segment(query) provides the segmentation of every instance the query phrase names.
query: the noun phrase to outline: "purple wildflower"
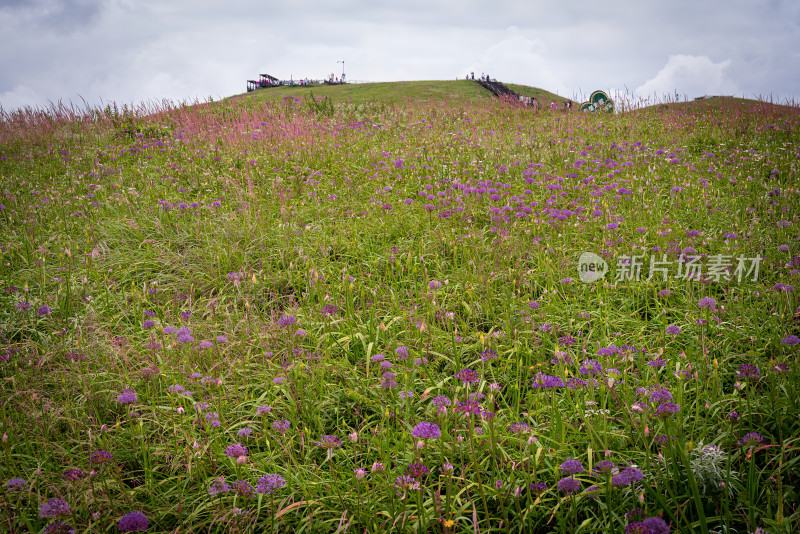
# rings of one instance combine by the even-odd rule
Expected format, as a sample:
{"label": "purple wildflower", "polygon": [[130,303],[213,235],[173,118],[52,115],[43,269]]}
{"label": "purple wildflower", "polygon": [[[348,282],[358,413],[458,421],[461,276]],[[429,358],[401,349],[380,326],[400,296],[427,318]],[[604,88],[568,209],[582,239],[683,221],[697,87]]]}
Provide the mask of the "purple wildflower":
{"label": "purple wildflower", "polygon": [[465,384],[470,383],[470,384],[475,382],[479,379],[479,375],[476,370],[468,369],[463,369],[457,373],[456,373],[455,377],[461,380]]}
{"label": "purple wildflower", "polygon": [[523,422],[516,422],[509,426],[508,429],[512,434],[525,433],[530,430],[530,426]]}
{"label": "purple wildflower", "polygon": [[319,440],[316,445],[322,448],[331,449],[339,446],[343,443],[339,438],[333,435],[326,435]]}
{"label": "purple wildflower", "polygon": [[664,520],[658,517],[651,517],[642,522],[649,530],[649,534],[670,534],[670,529]]}
{"label": "purple wildflower", "polygon": [[415,479],[421,478],[425,476],[429,473],[429,469],[424,465],[420,463],[414,463],[407,466],[406,473]]}
{"label": "purple wildflower", "polygon": [[62,499],[58,498],[52,498],[41,505],[39,512],[39,518],[53,518],[70,515],[71,511],[70,505]]}
{"label": "purple wildflower", "polygon": [[651,393],[650,398],[650,402],[654,404],[666,401],[670,401],[674,398],[669,391],[665,389],[657,389]]}
{"label": "purple wildflower", "polygon": [[498,356],[497,352],[493,349],[487,349],[480,354],[482,362],[486,362],[497,358]]}
{"label": "purple wildflower", "polygon": [[632,522],[625,526],[625,534],[650,534],[650,528],[642,522]]}
{"label": "purple wildflower", "polygon": [[132,389],[129,388],[122,391],[122,393],[117,397],[117,402],[121,404],[132,404],[138,402],[138,398],[136,392]]}
{"label": "purple wildflower", "polygon": [[532,383],[531,387],[535,389],[549,389],[562,388],[566,386],[564,382],[559,376],[554,376],[546,375],[542,373],[538,373],[532,380]]}
{"label": "purple wildflower", "polygon": [[560,491],[568,495],[570,495],[579,491],[581,487],[580,481],[571,477],[565,477],[558,481],[557,486]]}
{"label": "purple wildflower", "polygon": [[535,482],[537,483],[532,483],[529,487],[529,489],[533,494],[538,495],[542,494],[547,488],[547,484],[544,482]]}
{"label": "purple wildflower", "polygon": [[394,484],[397,489],[403,491],[412,490],[416,490],[420,489],[419,483],[414,480],[414,478],[409,475],[400,475],[396,480]]}
{"label": "purple wildflower", "polygon": [[678,326],[675,325],[671,325],[666,328],[666,333],[672,335],[676,335],[680,334],[681,330]]}
{"label": "purple wildflower", "polygon": [[758,378],[760,375],[760,370],[756,364],[749,363],[745,363],[740,365],[736,373],[737,378],[741,379],[750,378]]}
{"label": "purple wildflower", "polygon": [[225,477],[219,477],[213,481],[208,490],[208,494],[215,496],[228,492],[230,490],[230,486],[225,482]]}
{"label": "purple wildflower", "polygon": [[145,531],[148,527],[148,519],[142,512],[132,512],[127,514],[120,519],[118,526],[119,532],[130,532]]}
{"label": "purple wildflower", "polygon": [[280,419],[273,422],[271,427],[282,434],[285,434],[288,430],[292,424],[288,420],[284,419]]}
{"label": "purple wildflower", "polygon": [[449,398],[445,396],[441,395],[436,397],[432,400],[432,405],[438,407],[446,406],[450,406],[451,402]]}
{"label": "purple wildflower", "polygon": [[24,479],[16,477],[11,479],[6,482],[6,489],[10,491],[20,492],[26,489],[28,485]]}
{"label": "purple wildflower", "polygon": [[711,297],[702,297],[698,303],[699,308],[709,308],[713,311],[716,307],[717,303],[715,299]]}
{"label": "purple wildflower", "polygon": [[67,468],[62,475],[62,479],[66,481],[75,481],[84,479],[86,477],[86,473],[82,470],[78,468]]}
{"label": "purple wildflower", "polygon": [[567,460],[560,465],[560,469],[565,473],[571,475],[584,472],[585,470],[581,462],[577,460]]}
{"label": "purple wildflower", "polygon": [[478,415],[482,412],[482,408],[479,402],[470,400],[465,401],[459,401],[455,409],[457,412],[469,414]]}
{"label": "purple wildflower", "polygon": [[246,498],[252,497],[255,493],[255,489],[249,482],[245,481],[236,481],[230,485],[230,491],[234,492],[239,496]]}
{"label": "purple wildflower", "polygon": [[679,405],[673,402],[663,402],[657,407],[656,412],[656,416],[661,417],[667,417],[674,414],[678,413],[680,409]]}
{"label": "purple wildflower", "polygon": [[741,446],[755,446],[763,443],[764,439],[758,432],[750,432],[740,439],[738,443]]}
{"label": "purple wildflower", "polygon": [[275,474],[268,474],[258,479],[256,488],[258,493],[265,494],[270,494],[279,489],[284,487],[288,484],[285,479],[279,475]]}
{"label": "purple wildflower", "polygon": [[113,455],[109,452],[102,450],[92,452],[89,459],[90,464],[101,467],[106,464],[113,462]]}
{"label": "purple wildflower", "polygon": [[230,457],[236,459],[240,457],[248,455],[248,449],[240,444],[239,443],[235,443],[228,446],[225,451],[225,454]]}
{"label": "purple wildflower", "polygon": [[604,476],[612,473],[616,466],[612,461],[604,460],[597,463],[594,468],[594,473]]}
{"label": "purple wildflower", "polygon": [[67,523],[60,521],[56,520],[49,523],[43,532],[46,534],[75,534],[75,530]]}
{"label": "purple wildflower", "polygon": [[37,309],[37,313],[39,317],[45,316],[50,314],[52,310],[48,305],[43,305]]}
{"label": "purple wildflower", "polygon": [[288,326],[292,325],[296,323],[296,319],[294,316],[288,315],[283,315],[278,321],[278,326]]}
{"label": "purple wildflower", "polygon": [[413,436],[419,439],[436,439],[440,437],[441,433],[440,428],[436,424],[428,422],[422,422],[416,425],[412,431]]}
{"label": "purple wildflower", "polygon": [[612,477],[612,485],[619,487],[626,487],[640,481],[644,478],[644,474],[638,469],[634,467],[627,467],[620,474]]}

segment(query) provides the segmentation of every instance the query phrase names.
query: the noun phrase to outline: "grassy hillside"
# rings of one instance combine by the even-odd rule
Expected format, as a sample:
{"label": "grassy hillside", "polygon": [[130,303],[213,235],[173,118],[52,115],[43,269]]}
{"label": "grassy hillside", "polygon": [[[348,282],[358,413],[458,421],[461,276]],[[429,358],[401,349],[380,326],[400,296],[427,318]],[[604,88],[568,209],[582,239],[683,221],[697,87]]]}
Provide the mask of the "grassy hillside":
{"label": "grassy hillside", "polygon": [[765,105],[669,106],[615,115],[532,111],[491,100],[469,81],[319,88],[337,104],[315,108],[300,88],[261,92],[220,102],[135,111],[115,108],[0,114],[0,533],[219,533],[578,534],[799,532],[800,528],[800,193],[800,109]]}
{"label": "grassy hillside", "polygon": [[[313,93],[317,99],[329,98],[335,103],[345,102],[356,103],[380,102],[387,103],[393,102],[400,103],[410,100],[422,101],[451,100],[471,101],[488,99],[492,97],[491,93],[476,82],[465,80],[456,80],[442,81],[431,81],[382,82],[378,83],[309,86],[303,87],[280,87],[264,89],[229,97],[233,100],[245,99],[253,102],[279,100],[288,97],[304,98]],[[567,99],[543,90],[522,85],[508,84],[512,89],[526,96],[536,96],[541,102],[562,101]]]}

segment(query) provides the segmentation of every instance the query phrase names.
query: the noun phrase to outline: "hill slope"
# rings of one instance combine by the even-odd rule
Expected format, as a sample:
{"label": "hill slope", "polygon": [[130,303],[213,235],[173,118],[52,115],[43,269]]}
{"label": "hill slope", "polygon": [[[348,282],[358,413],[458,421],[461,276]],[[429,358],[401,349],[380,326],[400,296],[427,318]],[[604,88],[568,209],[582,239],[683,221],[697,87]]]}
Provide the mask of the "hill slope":
{"label": "hill slope", "polygon": [[[376,101],[387,103],[409,100],[454,99],[478,100],[491,98],[492,94],[474,81],[462,80],[434,80],[432,81],[418,81],[386,82],[358,84],[281,87],[262,89],[230,97],[232,100],[247,99],[254,101],[261,101],[281,99],[288,97],[302,98],[313,93],[317,99],[328,97],[335,103],[347,101],[357,103]],[[509,84],[510,88],[523,95],[534,96],[541,102],[562,101],[567,99],[541,89],[521,85]]]}

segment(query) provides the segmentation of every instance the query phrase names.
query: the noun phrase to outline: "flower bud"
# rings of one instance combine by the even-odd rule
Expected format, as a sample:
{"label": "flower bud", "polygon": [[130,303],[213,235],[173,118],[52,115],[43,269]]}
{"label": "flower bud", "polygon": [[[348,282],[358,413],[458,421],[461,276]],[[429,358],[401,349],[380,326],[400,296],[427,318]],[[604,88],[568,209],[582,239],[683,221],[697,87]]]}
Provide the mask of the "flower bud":
{"label": "flower bud", "polygon": [[366,477],[367,473],[367,471],[363,468],[359,468],[354,470],[354,473],[357,480],[362,480]]}
{"label": "flower bud", "polygon": [[179,407],[177,408],[177,412],[179,415],[183,415],[185,412],[184,408],[183,407]]}
{"label": "flower bud", "polygon": [[349,434],[349,438],[352,444],[353,443],[357,443],[358,439],[358,434],[355,430]]}
{"label": "flower bud", "polygon": [[247,456],[243,455],[238,457],[237,457],[236,461],[237,465],[243,465],[247,463]]}
{"label": "flower bud", "polygon": [[385,471],[384,467],[382,463],[376,461],[376,462],[373,463],[371,470],[372,473],[382,473]]}

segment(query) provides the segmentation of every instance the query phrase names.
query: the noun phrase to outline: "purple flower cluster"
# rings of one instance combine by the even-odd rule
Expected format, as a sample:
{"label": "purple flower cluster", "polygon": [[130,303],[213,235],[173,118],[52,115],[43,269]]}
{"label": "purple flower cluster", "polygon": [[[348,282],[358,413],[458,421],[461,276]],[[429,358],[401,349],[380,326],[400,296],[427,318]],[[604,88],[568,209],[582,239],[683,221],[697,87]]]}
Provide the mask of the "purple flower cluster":
{"label": "purple flower cluster", "polygon": [[78,468],[67,468],[62,475],[62,479],[66,481],[76,481],[84,479],[87,475],[84,471]]}
{"label": "purple flower cluster", "polygon": [[288,430],[292,424],[288,420],[284,419],[280,419],[273,422],[271,427],[282,434],[285,434]]}
{"label": "purple flower cluster", "polygon": [[661,417],[667,417],[678,413],[680,409],[679,405],[673,402],[663,402],[657,407],[656,412],[656,416]]}
{"label": "purple flower cluster", "polygon": [[113,462],[113,455],[109,452],[102,450],[92,452],[89,459],[90,464],[95,466],[100,467]]}
{"label": "purple flower cluster", "polygon": [[75,530],[67,523],[60,521],[56,520],[49,523],[43,532],[46,534],[75,534]]}
{"label": "purple flower cluster", "polygon": [[585,470],[581,462],[577,460],[567,460],[560,465],[561,471],[567,474],[572,475],[584,472]]}
{"label": "purple flower cluster", "polygon": [[24,479],[20,478],[11,478],[6,483],[6,489],[9,491],[19,492],[23,491],[27,488],[28,484]]}
{"label": "purple flower cluster", "polygon": [[566,477],[559,480],[557,484],[559,491],[568,495],[571,495],[580,491],[581,486],[581,482],[574,478],[570,477]]}
{"label": "purple flower cluster", "polygon": [[424,477],[429,473],[429,469],[424,465],[420,463],[412,463],[407,467],[406,472],[407,474],[415,479],[419,479]]}
{"label": "purple flower cluster", "polygon": [[670,534],[670,529],[664,520],[658,517],[651,517],[641,522],[632,522],[627,525],[625,529],[625,534]]}
{"label": "purple flower cluster", "polygon": [[565,383],[560,377],[548,375],[540,372],[533,378],[531,387],[535,389],[553,389],[565,387]]}
{"label": "purple flower cluster", "polygon": [[413,436],[419,439],[436,439],[441,436],[441,432],[439,426],[433,423],[427,422],[422,422],[416,425],[412,431]]}
{"label": "purple flower cluster", "polygon": [[742,379],[751,378],[755,378],[757,379],[760,375],[760,370],[756,364],[748,363],[742,363],[739,367],[736,373],[737,378]]}
{"label": "purple flower cluster", "polygon": [[275,474],[268,474],[258,479],[256,488],[259,494],[270,494],[279,489],[284,487],[288,484],[285,479],[279,475]]}
{"label": "purple flower cluster", "polygon": [[316,445],[321,448],[331,449],[339,446],[343,443],[339,438],[333,435],[326,435],[319,439]]}
{"label": "purple flower cluster", "polygon": [[147,530],[149,524],[148,519],[142,512],[132,512],[125,515],[119,520],[118,529],[121,532],[142,532]]}
{"label": "purple flower cluster", "polygon": [[237,442],[228,446],[225,450],[225,454],[230,457],[236,459],[240,457],[248,455],[248,449]]}
{"label": "purple flower cluster", "polygon": [[634,467],[627,467],[618,474],[612,477],[612,485],[620,488],[629,486],[644,479],[644,474],[638,469]]}
{"label": "purple flower cluster", "polygon": [[529,431],[530,427],[529,425],[523,422],[512,423],[508,428],[509,431],[514,434],[525,433]]}
{"label": "purple flower cluster", "polygon": [[294,316],[288,315],[283,315],[278,321],[278,326],[280,326],[284,327],[292,325],[296,323],[296,319]]}
{"label": "purple flower cluster", "polygon": [[117,397],[117,402],[121,404],[132,404],[138,402],[138,398],[136,392],[132,389],[128,388],[128,389],[123,390],[121,394]]}
{"label": "purple flower cluster", "polygon": [[755,446],[759,445],[764,442],[764,438],[757,432],[750,432],[741,438],[738,443],[741,446]]}
{"label": "purple flower cluster", "polygon": [[465,384],[471,384],[479,380],[479,375],[476,370],[468,369],[463,369],[457,373],[456,373],[455,377],[462,381]]}
{"label": "purple flower cluster", "polygon": [[40,506],[39,515],[40,518],[55,518],[63,516],[67,516],[71,514],[71,507],[67,502],[60,498],[51,498]]}
{"label": "purple flower cluster", "polygon": [[230,490],[230,486],[226,482],[224,477],[219,477],[214,480],[209,487],[208,494],[212,496],[217,496],[224,493],[228,492]]}

